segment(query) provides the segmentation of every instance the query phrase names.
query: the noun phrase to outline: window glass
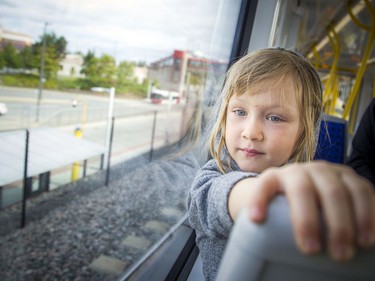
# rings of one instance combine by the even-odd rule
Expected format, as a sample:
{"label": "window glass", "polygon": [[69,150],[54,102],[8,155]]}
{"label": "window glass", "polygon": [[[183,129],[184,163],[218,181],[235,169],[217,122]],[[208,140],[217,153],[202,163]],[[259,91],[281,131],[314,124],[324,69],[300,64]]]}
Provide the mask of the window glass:
{"label": "window glass", "polygon": [[143,257],[185,218],[185,195],[199,166],[202,155],[189,145],[198,136],[203,124],[202,112],[206,112],[220,86],[229,61],[241,0],[106,0],[62,1],[44,0],[26,1],[0,1],[0,269],[0,280],[114,280]]}

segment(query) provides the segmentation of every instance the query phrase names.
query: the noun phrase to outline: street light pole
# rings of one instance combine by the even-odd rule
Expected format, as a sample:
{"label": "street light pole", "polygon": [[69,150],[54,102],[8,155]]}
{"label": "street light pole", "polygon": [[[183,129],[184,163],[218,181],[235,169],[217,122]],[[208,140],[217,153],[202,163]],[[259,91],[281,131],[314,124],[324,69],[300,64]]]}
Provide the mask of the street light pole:
{"label": "street light pole", "polygon": [[43,84],[45,80],[44,75],[45,58],[46,44],[46,31],[48,23],[46,22],[44,23],[43,40],[42,47],[41,60],[40,69],[39,86],[37,103],[36,120],[34,121],[39,122],[39,118],[40,106],[42,95]]}
{"label": "street light pole", "polygon": [[105,141],[105,145],[104,164],[106,169],[109,169],[110,164],[109,161],[110,142],[111,134],[111,130],[113,114],[113,106],[115,94],[115,89],[114,87],[108,88],[98,87],[95,87],[91,88],[91,91],[98,92],[105,92],[109,94],[109,101],[108,118],[106,134]]}
{"label": "street light pole", "polygon": [[110,143],[111,129],[113,113],[113,105],[115,94],[115,88],[113,87],[112,86],[109,90],[109,101],[108,118],[106,134],[105,148],[106,154],[105,152],[104,162],[106,166],[107,169],[109,169],[109,157]]}

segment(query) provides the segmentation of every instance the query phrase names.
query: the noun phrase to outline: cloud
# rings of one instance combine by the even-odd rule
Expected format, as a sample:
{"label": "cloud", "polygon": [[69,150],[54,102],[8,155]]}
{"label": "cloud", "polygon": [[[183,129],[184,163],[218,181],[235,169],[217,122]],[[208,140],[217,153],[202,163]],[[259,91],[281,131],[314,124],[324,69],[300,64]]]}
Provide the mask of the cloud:
{"label": "cloud", "polygon": [[[119,60],[139,60],[151,62],[171,54],[175,49],[188,50],[199,50],[207,54],[212,51],[215,26],[220,3],[226,2],[226,10],[233,10],[233,7],[237,7],[233,18],[223,18],[220,25],[224,40],[223,47],[228,48],[233,37],[233,23],[235,28],[240,0],[204,0],[82,0],[78,1],[74,0],[57,1],[53,0],[35,0],[31,1],[17,0],[0,0],[0,24],[4,29],[22,33],[29,34],[34,40],[38,40],[43,32],[44,22],[48,22],[47,31],[53,32],[58,36],[64,36],[68,43],[68,50],[72,52],[94,50],[98,55],[105,53],[114,56]],[[231,27],[231,31],[226,31],[227,26]],[[221,55],[218,50],[216,55]]]}

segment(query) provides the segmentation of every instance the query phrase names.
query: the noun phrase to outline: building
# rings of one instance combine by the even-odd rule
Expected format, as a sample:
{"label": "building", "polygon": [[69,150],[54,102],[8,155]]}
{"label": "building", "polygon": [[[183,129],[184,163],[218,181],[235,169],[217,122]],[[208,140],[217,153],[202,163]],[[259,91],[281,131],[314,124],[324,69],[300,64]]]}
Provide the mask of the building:
{"label": "building", "polygon": [[81,72],[84,60],[83,59],[82,55],[78,54],[66,54],[59,64],[60,65],[60,69],[58,72],[58,76],[69,77],[82,77],[84,76]]}
{"label": "building", "polygon": [[138,84],[143,84],[146,78],[147,80],[148,73],[148,69],[149,68],[145,67],[134,66],[133,71],[133,75],[136,80]]}
{"label": "building", "polygon": [[14,32],[6,30],[1,27],[0,28],[0,49],[3,49],[6,45],[10,44],[14,46],[17,50],[21,50],[27,46],[31,46],[32,42],[32,40],[31,36],[25,34],[19,33]]}
{"label": "building", "polygon": [[157,81],[158,87],[163,90],[178,92],[182,98],[186,98],[189,93],[199,94],[203,92],[205,86],[208,78],[222,76],[226,72],[227,62],[207,59],[200,54],[186,51],[175,50],[172,55],[155,62],[150,65],[149,74],[149,81]]}

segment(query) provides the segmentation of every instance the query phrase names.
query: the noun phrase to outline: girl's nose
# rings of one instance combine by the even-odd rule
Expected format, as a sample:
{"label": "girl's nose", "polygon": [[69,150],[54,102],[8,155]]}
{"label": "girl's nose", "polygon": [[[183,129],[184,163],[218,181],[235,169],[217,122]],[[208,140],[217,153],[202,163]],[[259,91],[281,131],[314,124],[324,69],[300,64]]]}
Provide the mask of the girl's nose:
{"label": "girl's nose", "polygon": [[242,131],[242,137],[243,137],[252,141],[262,141],[264,137],[263,134],[263,132],[262,125],[260,121],[255,119],[256,118],[249,118],[249,119],[248,123],[247,121]]}

